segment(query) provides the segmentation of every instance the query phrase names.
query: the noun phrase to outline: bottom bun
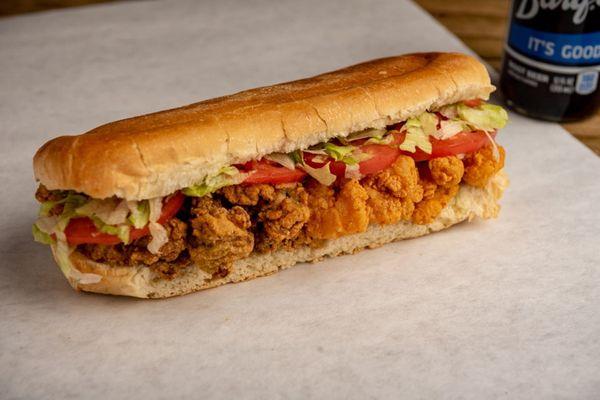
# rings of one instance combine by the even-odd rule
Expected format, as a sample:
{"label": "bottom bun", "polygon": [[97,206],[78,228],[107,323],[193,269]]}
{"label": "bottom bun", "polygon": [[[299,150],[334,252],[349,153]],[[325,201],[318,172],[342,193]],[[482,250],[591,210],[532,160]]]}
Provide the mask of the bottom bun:
{"label": "bottom bun", "polygon": [[[490,180],[485,188],[479,188],[463,185],[456,196],[442,211],[432,223],[425,225],[419,225],[407,222],[390,225],[372,225],[364,232],[326,241],[322,247],[315,248],[305,247],[292,250],[281,250],[264,254],[255,254],[235,262],[226,277],[214,278],[194,265],[187,267],[173,279],[164,279],[145,266],[130,267],[126,266],[115,267],[92,261],[76,251],[71,254],[70,258],[74,274],[69,274],[67,278],[73,289],[106,294],[123,295],[144,298],[165,298],[189,293],[230,283],[239,282],[271,274],[300,262],[312,262],[344,254],[351,254],[366,248],[374,248],[393,241],[417,237],[441,230],[466,220],[471,220],[476,217],[484,219],[496,217],[500,208],[497,202],[508,183],[505,173],[501,171]],[[53,245],[53,253],[56,259],[56,250]],[[87,279],[76,278],[86,276]]]}

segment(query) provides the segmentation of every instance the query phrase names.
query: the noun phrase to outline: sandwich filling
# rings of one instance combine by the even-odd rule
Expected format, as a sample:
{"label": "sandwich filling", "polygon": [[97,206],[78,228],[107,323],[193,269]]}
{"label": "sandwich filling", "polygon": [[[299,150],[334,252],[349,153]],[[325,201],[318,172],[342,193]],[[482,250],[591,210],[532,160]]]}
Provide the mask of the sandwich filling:
{"label": "sandwich filling", "polygon": [[55,245],[55,255],[65,275],[82,283],[96,283],[102,278],[97,275],[81,273],[71,266],[69,256],[75,250],[92,260],[112,266],[148,266],[161,278],[172,278],[191,265],[198,267],[214,278],[227,276],[234,262],[255,252],[262,253],[305,246],[319,247],[327,240],[365,231],[371,224],[393,224],[405,220],[419,225],[431,223],[458,192],[460,185],[483,187],[504,165],[504,149],[495,143],[496,132],[506,124],[508,114],[500,107],[476,99],[446,106],[381,129],[370,129],[286,154],[276,153],[242,164],[224,166],[218,171],[197,184],[162,198],[134,201],[119,198],[97,199],[72,191],[48,190],[40,184],[35,197],[41,204],[39,217],[32,229],[36,241]]}

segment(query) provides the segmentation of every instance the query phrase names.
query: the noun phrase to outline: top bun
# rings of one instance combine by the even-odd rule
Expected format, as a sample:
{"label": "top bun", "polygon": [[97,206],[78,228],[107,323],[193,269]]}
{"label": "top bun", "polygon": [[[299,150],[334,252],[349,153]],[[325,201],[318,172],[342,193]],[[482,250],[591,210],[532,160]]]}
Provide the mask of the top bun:
{"label": "top bun", "polygon": [[370,61],[310,78],[246,91],[169,110],[109,123],[78,136],[62,136],[49,141],[39,149],[34,158],[34,176],[49,189],[75,190],[96,198],[118,197],[130,200],[139,200],[168,195],[178,190],[202,181],[205,176],[215,172],[222,166],[249,161],[273,152],[289,152],[368,128],[379,128],[405,120],[426,110],[472,98],[487,99],[494,89],[484,66],[471,56],[454,53],[418,53]]}

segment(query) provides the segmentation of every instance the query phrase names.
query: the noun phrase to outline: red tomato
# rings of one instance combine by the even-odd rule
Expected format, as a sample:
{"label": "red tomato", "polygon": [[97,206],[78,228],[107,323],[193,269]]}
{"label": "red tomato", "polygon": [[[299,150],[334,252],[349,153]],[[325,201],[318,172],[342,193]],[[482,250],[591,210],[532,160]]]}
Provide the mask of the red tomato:
{"label": "red tomato", "polygon": [[371,155],[371,158],[359,163],[359,170],[362,175],[366,175],[381,171],[381,170],[385,169],[394,163],[400,154],[400,151],[397,146],[371,144],[361,146],[361,151]]}
{"label": "red tomato", "polygon": [[[397,146],[403,142],[405,138],[405,133],[393,132],[394,139],[389,145],[365,144],[359,146],[360,150],[371,155],[372,157],[359,163],[359,170],[362,175],[366,175],[378,172],[388,167],[395,162],[400,154],[408,155],[417,161],[422,161],[440,157],[474,152],[478,150],[489,142],[487,135],[482,131],[476,131],[472,132],[464,132],[457,134],[451,138],[444,140],[440,140],[430,137],[432,145],[432,153],[428,154],[419,149],[413,153],[400,150]],[[330,162],[330,172],[339,177],[344,177],[346,165],[341,162],[329,159],[325,162],[314,162],[315,155],[308,153],[304,155],[305,162],[314,168],[318,168]],[[492,132],[490,136],[495,137],[496,132]]]}
{"label": "red tomato", "polygon": [[[70,245],[75,245],[87,243],[102,244],[107,244],[109,245],[121,243],[121,241],[117,236],[99,232],[92,220],[86,217],[72,219],[69,223],[65,230],[67,241]],[[175,216],[183,204],[185,197],[181,192],[177,192],[163,204],[161,215],[157,222],[163,224]],[[147,226],[141,229],[131,228],[130,233],[130,241],[140,238],[149,234],[149,228]]]}
{"label": "red tomato", "polygon": [[475,98],[476,99],[471,99],[463,101],[462,103],[469,107],[477,107],[482,104],[483,100]]}
{"label": "red tomato", "polygon": [[[416,161],[422,161],[440,157],[451,156],[451,155],[471,153],[478,150],[490,142],[486,134],[482,131],[474,131],[472,132],[461,132],[450,138],[442,141],[432,137],[429,138],[432,144],[432,150],[431,154],[428,154],[419,149],[414,153],[403,151],[400,153],[410,156]],[[497,132],[494,132],[489,135],[494,138]]]}
{"label": "red tomato", "polygon": [[261,160],[254,162],[246,163],[241,168],[243,172],[252,172],[243,182],[243,184],[253,184],[268,183],[273,184],[297,182],[301,180],[306,176],[306,172],[297,168],[294,171],[277,164],[271,163],[267,160]]}
{"label": "red tomato", "polygon": [[[372,155],[370,158],[359,163],[359,170],[362,175],[366,175],[378,172],[388,167],[395,162],[400,154],[408,155],[418,162],[434,158],[460,154],[470,153],[478,150],[489,142],[487,135],[482,131],[464,132],[457,134],[450,139],[440,140],[430,137],[432,145],[432,151],[430,155],[418,149],[413,153],[401,150],[397,147],[405,140],[405,134],[396,130],[390,134],[395,138],[389,145],[371,144],[364,144],[367,139],[357,141],[353,143],[363,152]],[[268,183],[273,184],[295,182],[301,181],[307,174],[299,168],[292,170],[266,160],[262,160],[247,163],[238,167],[243,171],[253,173],[242,183],[247,184]],[[329,163],[329,171],[338,177],[345,177],[346,165],[340,161],[336,161],[329,157],[310,153],[303,153],[304,162],[314,168],[320,168]],[[476,99],[468,101],[474,103],[482,100]],[[496,133],[494,132],[490,135],[494,137]],[[402,123],[396,126],[401,127]]]}

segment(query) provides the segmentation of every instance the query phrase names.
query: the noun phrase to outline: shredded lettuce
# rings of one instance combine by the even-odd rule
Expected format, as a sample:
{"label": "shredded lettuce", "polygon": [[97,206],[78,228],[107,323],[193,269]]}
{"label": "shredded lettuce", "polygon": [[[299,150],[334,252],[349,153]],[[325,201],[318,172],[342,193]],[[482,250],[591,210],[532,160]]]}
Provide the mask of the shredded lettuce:
{"label": "shredded lettuce", "polygon": [[71,263],[70,259],[70,255],[72,250],[65,241],[59,240],[56,245],[55,252],[57,262],[65,277],[70,277],[70,272],[74,269]]}
{"label": "shredded lettuce", "polygon": [[120,240],[126,244],[128,244],[130,240],[130,226],[125,224],[114,225],[106,224],[103,221],[96,217],[90,217],[94,223],[97,229],[101,232],[117,236]]}
{"label": "shredded lettuce", "polygon": [[61,216],[65,215],[69,215],[71,217],[75,215],[76,209],[84,205],[89,199],[87,196],[71,193],[69,193],[66,198],[64,204],[64,208]]}
{"label": "shredded lettuce", "polygon": [[300,164],[303,162],[303,158],[302,153],[300,150],[296,150],[288,154],[293,160],[295,164]]}
{"label": "shredded lettuce", "polygon": [[[77,216],[76,210],[85,204],[88,200],[87,196],[66,192],[64,198],[54,203],[54,205],[43,207],[45,212],[41,212],[41,216],[32,227],[32,232],[35,240],[41,243],[54,245],[54,251],[57,263],[64,275],[69,279],[81,284],[93,284],[101,281],[102,277],[100,275],[88,273],[83,273],[76,269],[71,263],[70,256],[75,248],[68,245],[64,231],[71,218]],[[57,204],[64,204],[63,210],[60,216],[50,216],[46,214]],[[56,239],[51,236],[54,235]]]}
{"label": "shredded lettuce", "polygon": [[419,122],[423,131],[427,135],[433,135],[437,132],[437,128],[438,118],[434,113],[425,112],[418,116]]}
{"label": "shredded lettuce", "polygon": [[96,199],[91,199],[86,203],[75,210],[75,213],[80,216],[85,216],[98,219],[103,223],[109,225],[116,225],[126,223],[129,212],[129,208],[125,200],[120,201],[114,198],[100,200]]}
{"label": "shredded lettuce", "polygon": [[48,201],[41,203],[38,215],[42,217],[49,216],[51,211],[56,205],[64,203],[67,199],[67,197],[64,198],[56,201]]}
{"label": "shredded lettuce", "polygon": [[495,161],[498,161],[500,158],[500,152],[496,143],[494,139],[490,134],[489,132],[484,130],[483,132],[484,132],[490,142],[492,146],[492,154]]}
{"label": "shredded lettuce", "polygon": [[458,116],[474,129],[478,129],[486,131],[491,131],[502,128],[506,125],[508,118],[507,112],[501,106],[490,104],[483,104],[477,107],[469,107],[460,103],[456,106],[457,108]]}
{"label": "shredded lettuce", "polygon": [[347,165],[355,165],[362,161],[363,161],[372,157],[371,155],[361,151],[358,147],[354,146],[340,146],[328,143],[325,146],[325,150],[330,157],[337,161],[340,161]]}
{"label": "shredded lettuce", "polygon": [[55,252],[57,263],[65,276],[66,277],[74,280],[80,284],[94,284],[100,282],[102,278],[100,275],[89,273],[83,273],[81,272],[73,266],[70,260],[70,256],[74,249],[65,242],[67,241],[58,240],[55,247]]}
{"label": "shredded lettuce", "polygon": [[467,126],[463,121],[457,120],[441,120],[440,123],[440,127],[432,136],[440,140],[448,139],[461,132],[466,130]]}
{"label": "shredded lettuce", "polygon": [[50,234],[54,233],[54,230],[57,225],[59,220],[59,216],[48,216],[44,217],[40,217],[36,220],[35,224],[39,230],[45,233]]}
{"label": "shredded lettuce", "polygon": [[[75,217],[75,210],[83,205],[88,199],[86,196],[75,194],[71,192],[66,192],[64,198],[54,202],[53,206],[43,203],[40,209],[40,216],[36,221],[32,230],[35,240],[43,243],[47,242],[46,234],[53,240],[51,235],[55,235],[59,241],[64,238],[64,230],[68,224],[71,218]],[[63,204],[63,210],[60,216],[50,216],[48,212],[57,204]]]}
{"label": "shredded lettuce", "polygon": [[147,249],[153,254],[158,254],[160,249],[164,244],[168,242],[168,234],[165,228],[160,224],[156,222],[151,221],[149,224],[149,228],[152,239],[148,245],[147,244]]}
{"label": "shredded lettuce", "polygon": [[309,175],[315,179],[320,183],[326,186],[329,186],[334,183],[337,177],[331,173],[329,167],[329,162],[323,166],[319,168],[314,168],[305,163],[302,163],[302,167]]}
{"label": "shredded lettuce", "polygon": [[51,235],[41,230],[37,225],[38,224],[33,224],[32,229],[32,233],[35,241],[44,244],[51,244],[55,243],[55,241],[51,236]]}
{"label": "shredded lettuce", "polygon": [[349,145],[345,146],[341,146],[330,143],[324,143],[324,149],[325,153],[337,161],[344,161],[344,159],[351,158],[352,153],[355,151],[355,147]]}
{"label": "shredded lettuce", "polygon": [[387,135],[378,136],[374,136],[369,139],[364,143],[366,144],[372,144],[387,145],[391,145],[394,140],[394,136],[390,134],[385,134]]}
{"label": "shredded lettuce", "polygon": [[295,170],[296,164],[295,160],[293,158],[290,154],[280,153],[272,153],[272,154],[265,156],[265,159],[272,161],[281,165],[286,168],[290,169],[291,170]]}
{"label": "shredded lettuce", "polygon": [[206,177],[202,183],[183,189],[183,193],[188,196],[197,197],[201,197],[211,193],[223,187],[237,184],[242,182],[247,176],[247,174],[241,172],[233,166],[226,167],[222,167],[217,174]]}
{"label": "shredded lettuce", "polygon": [[149,203],[146,199],[142,201],[128,201],[127,205],[130,211],[130,216],[129,214],[128,220],[135,228],[140,229],[146,226],[149,220]]}
{"label": "shredded lettuce", "polygon": [[149,208],[149,221],[151,222],[155,222],[159,219],[162,212],[162,199],[161,197],[157,197],[148,200]]}
{"label": "shredded lettuce", "polygon": [[428,136],[424,131],[418,118],[409,118],[401,129],[406,131],[405,139],[399,147],[402,150],[414,153],[418,147],[419,148],[426,153],[431,154],[432,150],[432,146]]}
{"label": "shredded lettuce", "polygon": [[379,129],[371,128],[351,134],[345,138],[340,139],[346,142],[350,142],[362,139],[381,138],[386,135],[387,131],[386,129]]}
{"label": "shredded lettuce", "polygon": [[360,169],[359,164],[356,164],[352,165],[346,165],[345,172],[345,178],[348,179],[354,179],[358,180],[362,179],[363,175],[360,173]]}
{"label": "shredded lettuce", "polygon": [[449,119],[453,119],[457,117],[458,116],[457,107],[457,103],[449,105],[444,106],[437,110],[440,114]]}

